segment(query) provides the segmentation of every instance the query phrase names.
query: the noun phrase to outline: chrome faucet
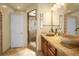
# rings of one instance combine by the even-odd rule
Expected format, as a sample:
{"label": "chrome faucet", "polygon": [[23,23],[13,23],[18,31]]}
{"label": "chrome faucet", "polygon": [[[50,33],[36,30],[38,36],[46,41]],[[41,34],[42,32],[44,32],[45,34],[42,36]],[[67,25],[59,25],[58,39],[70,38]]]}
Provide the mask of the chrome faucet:
{"label": "chrome faucet", "polygon": [[55,32],[55,36],[57,33],[58,29],[56,27]]}
{"label": "chrome faucet", "polygon": [[52,26],[51,28],[51,32],[54,32]]}

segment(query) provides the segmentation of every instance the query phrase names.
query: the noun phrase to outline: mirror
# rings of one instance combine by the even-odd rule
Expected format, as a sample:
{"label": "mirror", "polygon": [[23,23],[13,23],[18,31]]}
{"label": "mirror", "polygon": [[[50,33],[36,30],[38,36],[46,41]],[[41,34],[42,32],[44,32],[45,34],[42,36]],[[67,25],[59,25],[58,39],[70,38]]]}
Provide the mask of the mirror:
{"label": "mirror", "polygon": [[[68,4],[67,5],[67,9],[65,13],[66,16],[64,17],[66,18],[65,21],[66,19],[65,24],[66,34],[73,35],[79,35],[79,7],[78,9],[79,4],[74,3],[70,3]],[[75,7],[75,8],[74,9],[74,7]]]}
{"label": "mirror", "polygon": [[55,3],[51,12],[51,18],[52,22],[51,20],[53,29],[54,33],[55,32],[57,28],[57,32],[59,33],[63,33],[64,31],[64,4],[60,3],[62,4],[57,3],[56,4]]}

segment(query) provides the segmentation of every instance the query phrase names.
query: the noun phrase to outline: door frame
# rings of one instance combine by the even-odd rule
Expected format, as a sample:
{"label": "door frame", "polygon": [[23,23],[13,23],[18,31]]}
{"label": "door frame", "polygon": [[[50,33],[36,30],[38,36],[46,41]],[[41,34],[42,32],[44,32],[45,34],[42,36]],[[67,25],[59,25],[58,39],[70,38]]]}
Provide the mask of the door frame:
{"label": "door frame", "polygon": [[3,16],[1,11],[0,10],[1,18],[1,56],[3,53],[3,25],[2,27],[3,24],[3,20],[2,22]]}
{"label": "door frame", "polygon": [[[36,10],[36,22],[37,20],[37,9],[33,9],[33,10],[27,12],[27,37],[28,41],[27,45],[29,48],[29,13],[35,10]],[[36,49],[37,47],[37,40],[35,41],[36,45]],[[36,29],[36,33],[37,35],[37,31]]]}

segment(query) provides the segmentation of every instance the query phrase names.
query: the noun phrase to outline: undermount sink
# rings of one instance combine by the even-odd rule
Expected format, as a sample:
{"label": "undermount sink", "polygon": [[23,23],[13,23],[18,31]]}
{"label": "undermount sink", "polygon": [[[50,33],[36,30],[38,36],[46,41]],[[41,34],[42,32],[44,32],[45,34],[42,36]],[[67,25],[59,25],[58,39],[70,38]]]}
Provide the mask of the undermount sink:
{"label": "undermount sink", "polygon": [[71,49],[75,48],[79,48],[79,45],[75,45],[69,44],[62,42],[60,42],[61,45],[67,48]]}
{"label": "undermount sink", "polygon": [[54,36],[56,34],[52,33],[47,33],[46,36]]}
{"label": "undermount sink", "polygon": [[79,48],[79,37],[77,36],[65,35],[64,37],[63,35],[61,39],[62,43],[63,43],[67,45],[76,46],[78,46]]}

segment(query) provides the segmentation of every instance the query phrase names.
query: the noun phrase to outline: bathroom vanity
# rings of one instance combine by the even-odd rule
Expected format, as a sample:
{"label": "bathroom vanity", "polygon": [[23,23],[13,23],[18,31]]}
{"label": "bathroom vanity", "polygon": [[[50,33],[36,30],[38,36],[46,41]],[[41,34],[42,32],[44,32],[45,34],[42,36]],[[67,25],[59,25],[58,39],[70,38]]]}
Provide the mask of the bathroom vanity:
{"label": "bathroom vanity", "polygon": [[48,36],[45,34],[41,34],[41,47],[42,51],[45,56],[78,56],[79,54],[79,47],[75,47],[63,44],[61,38],[63,37],[61,36],[56,35],[54,36]]}

